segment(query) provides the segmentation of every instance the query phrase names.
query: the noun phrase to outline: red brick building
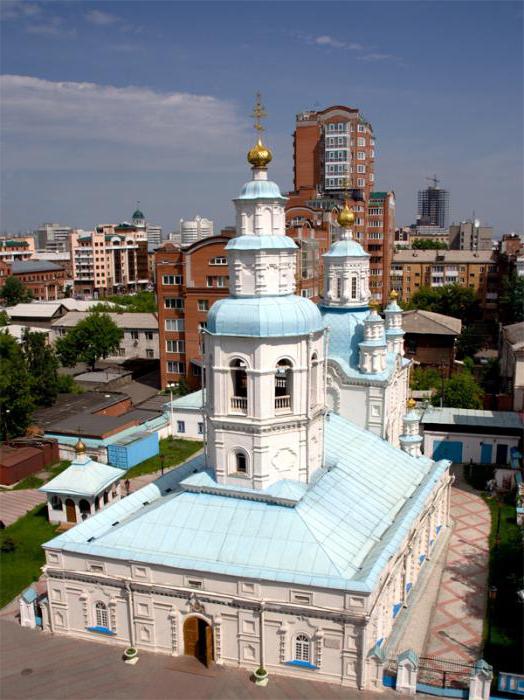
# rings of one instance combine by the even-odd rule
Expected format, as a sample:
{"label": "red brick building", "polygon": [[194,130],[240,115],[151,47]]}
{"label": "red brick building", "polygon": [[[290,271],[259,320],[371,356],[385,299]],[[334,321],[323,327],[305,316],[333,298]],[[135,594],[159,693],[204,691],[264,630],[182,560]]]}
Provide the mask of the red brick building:
{"label": "red brick building", "polygon": [[5,283],[5,279],[10,276],[18,278],[32,293],[35,299],[43,301],[55,301],[64,297],[64,290],[66,279],[66,273],[63,267],[54,263],[45,261],[23,260],[16,260],[10,263],[0,261],[0,284]]}
{"label": "red brick building", "polygon": [[393,192],[374,192],[374,182],[375,140],[372,126],[357,109],[343,106],[333,106],[321,111],[311,111],[298,114],[294,136],[294,191],[289,193],[289,198],[286,208],[286,218],[293,228],[307,227],[322,247],[327,247],[340,232],[336,222],[336,216],[343,201],[347,196],[355,214],[354,236],[370,254],[370,289],[374,297],[386,304],[390,288],[390,266],[394,240],[395,218],[395,200]]}

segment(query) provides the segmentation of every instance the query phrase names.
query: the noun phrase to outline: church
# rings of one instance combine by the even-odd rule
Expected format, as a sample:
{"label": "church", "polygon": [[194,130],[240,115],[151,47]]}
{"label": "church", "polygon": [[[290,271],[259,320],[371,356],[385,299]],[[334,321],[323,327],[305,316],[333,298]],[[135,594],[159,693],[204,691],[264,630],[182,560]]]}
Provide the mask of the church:
{"label": "church", "polygon": [[204,453],[45,543],[48,600],[44,611],[45,629],[74,638],[98,638],[123,649],[128,646],[175,656],[192,655],[204,662],[244,668],[249,673],[262,666],[271,674],[284,674],[372,689],[380,683],[375,660],[385,646],[401,610],[408,605],[424,565],[449,527],[450,463],[421,456],[417,414],[412,410],[404,419],[403,449],[336,413],[337,401],[344,402],[344,375],[363,381],[369,396],[371,418],[381,421],[390,409],[379,395],[395,370],[402,371],[400,312],[393,298],[386,310],[386,324],[369,302],[366,278],[367,257],[351,236],[352,213],[347,204],[338,216],[345,233],[326,256],[327,293],[323,307],[295,294],[295,243],[285,235],[284,199],[277,184],[267,179],[271,152],[259,139],[248,155],[252,175],[235,200],[237,234],[227,245],[231,295],[211,306],[205,338],[206,397]]}

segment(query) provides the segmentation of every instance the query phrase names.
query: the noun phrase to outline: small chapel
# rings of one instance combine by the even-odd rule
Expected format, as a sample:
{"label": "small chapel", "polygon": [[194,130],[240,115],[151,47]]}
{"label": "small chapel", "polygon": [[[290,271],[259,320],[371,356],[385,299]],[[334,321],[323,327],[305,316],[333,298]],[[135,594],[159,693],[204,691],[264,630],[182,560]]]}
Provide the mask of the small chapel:
{"label": "small chapel", "polygon": [[[44,544],[48,600],[44,608],[44,628],[71,638],[99,638],[122,648],[131,647],[175,656],[192,655],[205,664],[223,664],[252,671],[261,666],[270,674],[286,674],[366,689],[378,687],[377,657],[383,653],[400,617],[410,614],[410,602],[425,566],[449,531],[450,462],[421,456],[416,416],[394,414],[394,428],[410,450],[397,448],[384,438],[381,421],[389,426],[387,390],[392,375],[406,371],[401,349],[400,309],[392,298],[384,322],[369,301],[366,254],[351,235],[352,213],[348,206],[339,214],[345,233],[326,255],[326,293],[321,307],[295,294],[295,242],[285,235],[284,196],[268,175],[271,150],[259,139],[247,155],[252,174],[235,199],[237,235],[227,245],[231,295],[215,303],[209,311],[205,340],[205,452]],[[352,410],[351,390],[365,386],[361,407],[369,400],[365,423],[348,420]],[[399,411],[406,395],[398,388]]]}

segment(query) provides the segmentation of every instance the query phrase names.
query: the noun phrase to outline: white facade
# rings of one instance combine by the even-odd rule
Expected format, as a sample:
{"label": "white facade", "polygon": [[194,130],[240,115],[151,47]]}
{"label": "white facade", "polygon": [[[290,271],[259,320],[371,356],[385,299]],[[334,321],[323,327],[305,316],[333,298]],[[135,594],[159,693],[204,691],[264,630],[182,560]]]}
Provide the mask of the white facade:
{"label": "white facade", "polygon": [[460,442],[462,446],[462,463],[468,463],[471,461],[476,464],[483,462],[482,451],[483,446],[491,446],[491,463],[496,463],[497,445],[507,445],[506,460],[509,464],[510,456],[510,450],[513,446],[518,449],[520,438],[516,435],[491,434],[487,431],[480,434],[474,434],[466,432],[450,432],[443,426],[442,430],[430,429],[424,428],[423,434],[424,446],[424,454],[431,458],[439,444],[443,442]]}

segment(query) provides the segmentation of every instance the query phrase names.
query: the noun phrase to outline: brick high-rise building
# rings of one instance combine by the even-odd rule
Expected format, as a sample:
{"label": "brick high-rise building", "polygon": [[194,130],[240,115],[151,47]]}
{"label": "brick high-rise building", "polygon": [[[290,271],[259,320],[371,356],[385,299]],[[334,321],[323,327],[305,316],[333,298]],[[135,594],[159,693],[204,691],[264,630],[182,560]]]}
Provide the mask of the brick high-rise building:
{"label": "brick high-rise building", "polygon": [[393,192],[374,192],[375,139],[372,126],[357,109],[344,106],[333,106],[321,111],[311,111],[298,113],[294,135],[294,191],[290,192],[286,208],[286,217],[290,229],[308,226],[312,238],[324,241],[326,248],[341,233],[335,219],[343,202],[347,198],[355,214],[354,236],[371,255],[370,268],[370,290],[373,297],[386,304],[390,284],[389,273],[394,240],[395,218],[395,200]]}

